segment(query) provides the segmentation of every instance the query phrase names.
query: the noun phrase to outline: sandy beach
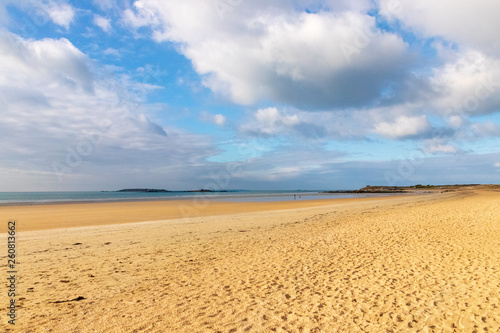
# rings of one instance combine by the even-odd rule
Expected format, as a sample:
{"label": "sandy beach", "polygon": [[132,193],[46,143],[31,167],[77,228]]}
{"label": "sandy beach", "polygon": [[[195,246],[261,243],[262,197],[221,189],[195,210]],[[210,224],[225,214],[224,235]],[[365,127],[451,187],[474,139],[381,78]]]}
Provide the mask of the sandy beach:
{"label": "sandy beach", "polygon": [[[7,323],[8,317],[3,313],[0,323],[0,331],[19,332],[500,332],[500,192],[491,190],[468,190],[443,193],[395,197],[255,203],[133,202],[0,207],[0,215],[5,226],[0,236],[1,260],[7,263],[7,219],[18,219],[17,249],[18,253],[17,314],[15,329]],[[2,289],[0,303],[4,309],[9,301],[6,290]]]}

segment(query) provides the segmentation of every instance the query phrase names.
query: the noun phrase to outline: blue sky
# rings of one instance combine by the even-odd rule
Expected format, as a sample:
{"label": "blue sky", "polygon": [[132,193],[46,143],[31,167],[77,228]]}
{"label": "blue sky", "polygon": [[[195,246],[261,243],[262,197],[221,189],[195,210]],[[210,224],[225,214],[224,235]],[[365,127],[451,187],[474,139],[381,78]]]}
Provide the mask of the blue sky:
{"label": "blue sky", "polygon": [[388,185],[474,183],[500,183],[500,43],[495,33],[500,30],[500,3],[492,0],[468,1],[393,0],[357,1],[196,1],[124,1],[7,0],[0,5],[0,63],[1,137],[0,191],[109,190],[130,187],[150,187],[172,189],[355,189],[369,184]]}

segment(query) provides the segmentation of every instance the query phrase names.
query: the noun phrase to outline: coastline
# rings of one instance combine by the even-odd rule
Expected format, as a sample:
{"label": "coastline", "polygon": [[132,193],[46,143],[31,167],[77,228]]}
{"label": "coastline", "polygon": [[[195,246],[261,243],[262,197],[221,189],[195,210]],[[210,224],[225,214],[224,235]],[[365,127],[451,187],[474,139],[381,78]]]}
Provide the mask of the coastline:
{"label": "coastline", "polygon": [[[308,190],[276,190],[272,191],[258,190],[208,190],[170,191],[162,189],[127,189],[115,191],[84,191],[56,192],[0,192],[0,207],[7,206],[21,206],[67,204],[94,203],[133,202],[180,200],[196,200],[200,197],[204,200],[236,201],[247,202],[254,197],[255,201],[285,201],[293,196],[306,199],[314,197],[323,199],[349,197],[425,194],[440,192],[450,192],[466,190],[500,190],[500,185],[489,185],[464,184],[460,185],[434,185],[394,186],[367,186],[357,190],[334,190],[330,191]],[[269,198],[269,200],[263,200],[263,198]]]}
{"label": "coastline", "polygon": [[[211,192],[189,191],[150,192],[130,192],[108,191],[95,191],[93,192],[74,192],[77,193],[92,193],[83,198],[33,199],[16,199],[0,200],[0,207],[7,206],[22,206],[43,205],[66,204],[102,203],[125,202],[169,201],[172,200],[195,200],[199,198],[211,200],[225,199],[226,198],[230,199],[260,197],[293,197],[294,194],[298,196],[320,196],[334,198],[344,195],[352,195],[352,192],[326,193],[319,191],[241,191]],[[108,197],[92,198],[92,194],[103,194],[101,193],[112,194],[148,194],[151,196]],[[42,193],[50,197],[50,194],[60,192],[48,192]],[[9,192],[3,192],[4,195]],[[64,193],[72,193],[70,192],[61,192]]]}
{"label": "coastline", "polygon": [[212,199],[206,200],[202,197],[197,200],[184,200],[180,199],[113,202],[67,202],[63,203],[16,206],[18,205],[0,206],[0,216],[4,219],[14,219],[19,221],[19,231],[26,231],[103,225],[177,219],[186,219],[207,216],[218,216],[241,213],[263,212],[278,210],[288,210],[319,207],[340,204],[354,204],[369,201],[387,200],[391,196],[376,196],[370,197],[344,198],[276,201],[252,202],[231,202]]}
{"label": "coastline", "polygon": [[[80,204],[109,203],[132,202],[170,201],[190,201],[198,199],[218,201],[243,199],[252,198],[284,198],[293,199],[294,193],[297,197],[302,195],[304,198],[315,197],[321,197],[326,199],[331,198],[331,199],[342,198],[345,196],[354,197],[363,197],[368,193],[359,193],[357,194],[349,192],[330,193],[314,192],[292,192],[265,194],[246,194],[243,192],[240,194],[232,194],[219,195],[212,193],[195,192],[203,194],[162,197],[141,197],[119,198],[78,199],[41,200],[33,201],[22,201],[0,202],[0,207],[19,206],[49,205]],[[373,196],[383,196],[383,194],[374,193]],[[275,200],[278,201],[287,201],[285,200]],[[398,194],[402,193],[394,193]]]}

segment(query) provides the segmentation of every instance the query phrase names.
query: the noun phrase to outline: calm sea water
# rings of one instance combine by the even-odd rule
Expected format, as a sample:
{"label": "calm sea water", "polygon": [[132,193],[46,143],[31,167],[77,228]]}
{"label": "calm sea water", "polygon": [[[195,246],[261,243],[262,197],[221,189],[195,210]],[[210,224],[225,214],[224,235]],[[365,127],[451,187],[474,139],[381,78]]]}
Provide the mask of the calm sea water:
{"label": "calm sea water", "polygon": [[0,192],[0,205],[17,204],[34,204],[53,203],[76,202],[96,202],[119,201],[146,200],[160,200],[189,199],[203,197],[207,199],[242,202],[278,201],[297,200],[324,199],[357,197],[362,195],[337,193],[333,194],[320,193],[319,191],[241,191],[219,192],[205,192],[201,193],[185,192],[121,192],[77,191],[71,191],[67,192]]}

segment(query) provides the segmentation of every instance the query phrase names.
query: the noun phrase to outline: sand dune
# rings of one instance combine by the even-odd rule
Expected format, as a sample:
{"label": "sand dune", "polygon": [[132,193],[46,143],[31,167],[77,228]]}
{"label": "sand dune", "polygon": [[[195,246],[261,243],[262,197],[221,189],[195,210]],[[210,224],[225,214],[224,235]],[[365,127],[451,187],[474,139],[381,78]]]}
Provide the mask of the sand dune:
{"label": "sand dune", "polygon": [[[87,226],[59,229],[23,231],[19,236],[19,302],[17,331],[26,332],[413,332],[500,332],[500,193],[491,191],[465,191],[460,192],[382,199],[323,201],[297,207],[278,203],[252,209],[230,204],[195,217],[138,223],[98,225],[92,221],[104,213],[97,205],[88,205]],[[1,331],[11,331],[4,316],[0,324]],[[7,304],[7,295],[1,292],[0,304]],[[5,234],[2,235],[0,247],[5,248]]]}

